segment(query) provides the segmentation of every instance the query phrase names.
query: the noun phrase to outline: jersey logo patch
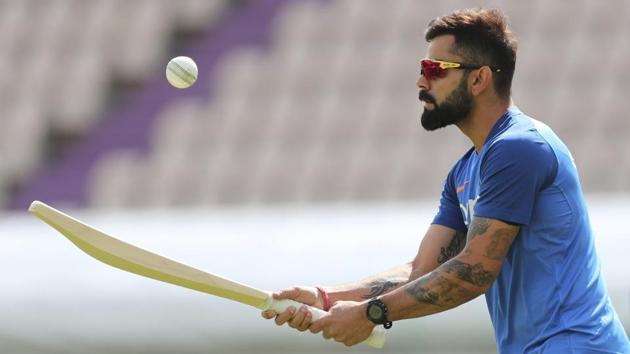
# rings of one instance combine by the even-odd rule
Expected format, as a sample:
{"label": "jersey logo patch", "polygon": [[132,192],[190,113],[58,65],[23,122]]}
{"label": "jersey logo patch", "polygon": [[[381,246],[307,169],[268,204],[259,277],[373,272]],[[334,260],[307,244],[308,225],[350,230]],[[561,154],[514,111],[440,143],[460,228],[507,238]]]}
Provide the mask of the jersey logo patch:
{"label": "jersey logo patch", "polygon": [[479,198],[479,196],[478,196],[473,200],[474,199],[469,199],[466,205],[461,204],[460,202],[460,209],[461,209],[464,220],[464,225],[469,226],[471,220],[474,216],[474,208]]}
{"label": "jersey logo patch", "polygon": [[459,193],[464,190],[465,186],[469,183],[469,180],[465,180],[464,183],[456,188],[456,193]]}

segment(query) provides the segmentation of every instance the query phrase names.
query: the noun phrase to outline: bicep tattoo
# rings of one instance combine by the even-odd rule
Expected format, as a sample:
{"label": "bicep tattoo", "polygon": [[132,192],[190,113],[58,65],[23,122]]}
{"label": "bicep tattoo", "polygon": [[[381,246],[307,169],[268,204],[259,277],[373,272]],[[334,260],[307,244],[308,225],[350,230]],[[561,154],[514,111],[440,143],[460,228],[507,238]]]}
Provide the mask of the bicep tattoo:
{"label": "bicep tattoo", "polygon": [[518,233],[520,226],[517,225],[507,224],[507,226],[502,226],[494,227],[489,231],[490,219],[481,217],[475,217],[472,221],[467,237],[469,242],[470,241],[483,234],[487,241],[482,254],[489,259],[499,261],[503,259],[509,250],[514,239]]}
{"label": "bicep tattoo", "polygon": [[467,237],[468,241],[473,239],[479,235],[483,234],[488,231],[489,225],[489,221],[487,218],[479,217],[474,217],[471,223],[468,233]]}

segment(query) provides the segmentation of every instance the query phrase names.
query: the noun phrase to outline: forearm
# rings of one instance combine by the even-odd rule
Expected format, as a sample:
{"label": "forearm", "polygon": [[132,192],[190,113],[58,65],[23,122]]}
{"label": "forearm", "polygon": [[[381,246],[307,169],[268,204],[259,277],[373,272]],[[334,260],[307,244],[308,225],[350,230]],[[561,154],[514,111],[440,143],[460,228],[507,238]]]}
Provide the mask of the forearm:
{"label": "forearm", "polygon": [[362,301],[384,294],[400,287],[409,282],[412,272],[412,263],[409,262],[396,267],[369,277],[354,283],[345,284],[336,286],[331,286],[323,287],[329,296],[332,303],[342,300],[345,301]]}
{"label": "forearm", "polygon": [[485,270],[480,264],[471,264],[463,257],[455,257],[431,272],[381,297],[381,298],[389,307],[389,319],[393,321],[424,316],[444,311],[458,306],[469,301],[486,292],[497,275]]}

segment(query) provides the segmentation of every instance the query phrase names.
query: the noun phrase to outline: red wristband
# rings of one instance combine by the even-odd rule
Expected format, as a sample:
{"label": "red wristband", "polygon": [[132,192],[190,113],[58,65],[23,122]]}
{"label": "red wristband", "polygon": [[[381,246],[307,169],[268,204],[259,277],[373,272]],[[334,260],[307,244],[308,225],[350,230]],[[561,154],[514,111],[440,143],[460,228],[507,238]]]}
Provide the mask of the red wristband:
{"label": "red wristband", "polygon": [[329,296],[327,292],[321,287],[316,287],[316,288],[321,296],[322,298],[323,305],[323,310],[328,312],[331,307],[331,304]]}

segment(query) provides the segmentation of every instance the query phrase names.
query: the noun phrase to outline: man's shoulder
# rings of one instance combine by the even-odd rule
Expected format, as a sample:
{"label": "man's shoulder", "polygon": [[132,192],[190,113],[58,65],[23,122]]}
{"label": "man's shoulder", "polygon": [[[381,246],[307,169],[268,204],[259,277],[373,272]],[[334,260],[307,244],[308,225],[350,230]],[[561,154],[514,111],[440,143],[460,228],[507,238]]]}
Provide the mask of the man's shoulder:
{"label": "man's shoulder", "polygon": [[506,168],[509,166],[519,166],[516,168],[523,171],[536,170],[540,171],[543,170],[551,172],[555,171],[557,164],[557,157],[553,146],[549,142],[546,136],[538,130],[536,121],[529,117],[523,115],[518,117],[519,120],[493,138],[481,156],[481,169],[484,170],[484,166],[493,166],[497,168]]}
{"label": "man's shoulder", "polygon": [[515,107],[511,107],[508,112],[510,113],[509,122],[504,130],[503,130],[495,136],[495,140],[531,141],[538,142],[542,140],[559,139],[551,127],[542,121],[524,113]]}
{"label": "man's shoulder", "polygon": [[509,109],[510,117],[503,123],[504,125],[487,143],[486,151],[491,151],[499,149],[504,149],[516,153],[533,153],[538,152],[549,153],[551,149],[548,139],[549,136],[555,135],[549,126],[525,114],[516,108]]}

